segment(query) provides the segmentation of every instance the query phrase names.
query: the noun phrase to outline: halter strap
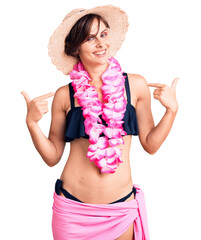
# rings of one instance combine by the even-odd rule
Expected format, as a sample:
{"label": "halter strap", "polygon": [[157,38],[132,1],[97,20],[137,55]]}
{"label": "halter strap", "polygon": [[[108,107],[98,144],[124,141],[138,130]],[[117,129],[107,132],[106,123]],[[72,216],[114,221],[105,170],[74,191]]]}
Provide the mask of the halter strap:
{"label": "halter strap", "polygon": [[72,84],[72,82],[70,83],[69,84],[70,98],[71,105],[71,109],[75,107],[74,100],[74,92]]}
{"label": "halter strap", "polygon": [[130,105],[131,103],[130,90],[128,78],[127,72],[126,74],[124,71],[123,75],[126,76],[125,80],[125,84],[127,97],[127,101]]}

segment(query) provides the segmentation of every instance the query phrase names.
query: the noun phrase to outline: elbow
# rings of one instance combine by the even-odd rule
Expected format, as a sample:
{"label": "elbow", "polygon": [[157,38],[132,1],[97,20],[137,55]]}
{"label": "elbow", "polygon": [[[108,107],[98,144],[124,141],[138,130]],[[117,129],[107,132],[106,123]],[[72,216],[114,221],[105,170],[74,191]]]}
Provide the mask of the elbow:
{"label": "elbow", "polygon": [[153,155],[159,150],[160,146],[159,144],[153,143],[153,141],[149,141],[146,137],[146,140],[143,145],[144,150],[148,153],[148,154]]}
{"label": "elbow", "polygon": [[49,160],[51,159],[46,160],[48,159],[43,159],[45,163],[46,163],[48,167],[54,167],[56,164],[57,166],[57,164],[60,160],[61,159],[56,159],[52,160],[54,159]]}
{"label": "elbow", "polygon": [[150,155],[154,155],[157,151],[158,150],[154,151],[147,151]]}
{"label": "elbow", "polygon": [[47,162],[47,166],[49,167],[53,167],[57,164],[48,164]]}
{"label": "elbow", "polygon": [[148,154],[153,155],[158,151],[158,148],[149,147],[145,147],[144,149]]}
{"label": "elbow", "polygon": [[49,167],[53,167],[58,164],[59,161],[54,161],[56,162],[46,163],[48,166]]}

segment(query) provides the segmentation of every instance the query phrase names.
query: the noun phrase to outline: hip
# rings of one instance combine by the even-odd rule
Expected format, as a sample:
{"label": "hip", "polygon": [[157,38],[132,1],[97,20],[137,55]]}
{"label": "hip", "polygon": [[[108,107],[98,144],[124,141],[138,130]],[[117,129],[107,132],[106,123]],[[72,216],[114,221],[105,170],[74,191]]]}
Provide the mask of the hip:
{"label": "hip", "polygon": [[[102,204],[112,202],[125,196],[130,193],[133,188],[133,183],[131,175],[131,171],[130,168],[127,169],[120,166],[115,173],[111,174],[101,173],[95,170],[95,171],[87,169],[86,171],[80,167],[79,169],[69,168],[66,166],[60,178],[62,182],[63,188],[69,192],[72,195],[84,202],[91,203],[98,203]],[[133,199],[135,197],[132,195]]]}

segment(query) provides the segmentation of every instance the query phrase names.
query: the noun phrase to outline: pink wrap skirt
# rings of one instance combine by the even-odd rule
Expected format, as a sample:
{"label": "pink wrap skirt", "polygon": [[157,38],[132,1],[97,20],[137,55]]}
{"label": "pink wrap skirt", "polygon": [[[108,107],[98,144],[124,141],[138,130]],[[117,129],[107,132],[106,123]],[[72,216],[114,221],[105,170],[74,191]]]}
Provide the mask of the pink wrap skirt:
{"label": "pink wrap skirt", "polygon": [[149,236],[147,218],[146,208],[145,203],[144,194],[138,185],[134,185],[137,191],[136,194],[135,199],[125,202],[120,202],[112,204],[94,204],[84,203],[72,200],[56,194],[54,191],[54,200],[52,210],[53,210],[52,223],[52,228],[54,240],[114,240],[119,237],[128,229],[130,225],[134,222],[134,240],[149,240]]}

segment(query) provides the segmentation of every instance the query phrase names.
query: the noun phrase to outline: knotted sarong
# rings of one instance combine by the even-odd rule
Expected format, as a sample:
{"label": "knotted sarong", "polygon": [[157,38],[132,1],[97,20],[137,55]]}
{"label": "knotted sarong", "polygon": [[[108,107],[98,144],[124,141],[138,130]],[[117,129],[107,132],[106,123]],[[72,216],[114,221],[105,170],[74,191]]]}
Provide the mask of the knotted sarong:
{"label": "knotted sarong", "polygon": [[122,235],[130,226],[134,221],[134,240],[149,240],[147,217],[144,194],[138,185],[133,184],[137,191],[134,199],[126,202],[120,202],[112,204],[94,204],[84,203],[72,200],[56,194],[54,191],[54,201],[52,209],[53,209],[52,226],[54,240],[114,240]]}

